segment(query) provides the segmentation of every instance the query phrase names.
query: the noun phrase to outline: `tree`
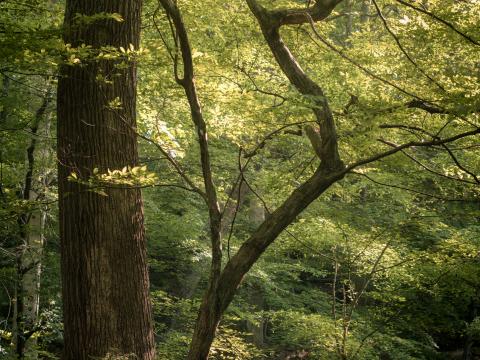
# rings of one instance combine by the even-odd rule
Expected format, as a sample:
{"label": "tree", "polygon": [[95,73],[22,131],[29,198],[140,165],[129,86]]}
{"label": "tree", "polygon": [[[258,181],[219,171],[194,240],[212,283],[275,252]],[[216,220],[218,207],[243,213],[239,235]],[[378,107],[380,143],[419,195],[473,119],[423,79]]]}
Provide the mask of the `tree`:
{"label": "tree", "polygon": [[[143,208],[140,190],[133,188],[110,188],[101,193],[91,191],[80,182],[97,172],[136,166],[138,162],[136,138],[134,129],[136,125],[136,67],[133,60],[118,55],[139,48],[141,0],[113,1],[66,1],[64,37],[67,48],[84,50],[89,53],[82,57],[72,54],[61,67],[57,98],[59,182],[59,198],[64,318],[64,359],[89,359],[93,356],[102,357],[109,353],[134,355],[141,359],[154,359],[154,348],[143,220]],[[113,52],[116,56],[108,57]]]}
{"label": "tree", "polygon": [[[247,0],[248,7],[258,22],[265,40],[276,62],[293,87],[311,102],[309,106],[314,116],[315,127],[306,127],[305,131],[320,162],[313,174],[296,188],[258,227],[223,267],[221,231],[222,212],[218,210],[217,196],[212,175],[206,133],[206,124],[203,118],[195,84],[192,52],[186,28],[177,5],[169,0],[159,0],[175,29],[175,50],[180,51],[183,65],[183,78],[178,75],[178,56],[171,54],[174,63],[176,82],[183,87],[191,110],[191,115],[197,131],[205,190],[199,189],[181,173],[190,186],[203,197],[209,209],[211,235],[212,259],[209,283],[200,308],[188,357],[189,360],[208,359],[209,350],[222,315],[231,302],[244,276],[263,253],[274,241],[296,218],[303,210],[334,184],[353,172],[357,168],[385,158],[397,153],[403,153],[410,148],[445,147],[448,143],[480,133],[480,129],[473,125],[465,131],[445,137],[434,135],[425,130],[420,129],[427,138],[409,141],[399,145],[386,141],[382,142],[391,149],[381,151],[371,156],[358,159],[345,165],[339,155],[337,130],[332,111],[324,91],[302,68],[280,35],[280,28],[291,25],[308,25],[311,29],[311,36],[369,75],[394,88],[400,93],[410,99],[404,106],[419,109],[431,114],[455,114],[433,101],[426,100],[401,87],[383,79],[342,53],[320,35],[314,24],[329,16],[341,0],[319,0],[306,9],[288,8],[269,10],[261,5],[255,0]],[[244,181],[243,172],[248,164],[248,159],[247,164],[239,165],[239,175],[236,183]],[[405,56],[418,69],[417,65],[406,52],[394,34],[392,34]],[[253,152],[253,154],[278,132],[268,135]],[[440,85],[420,68],[419,70],[428,80],[442,89]],[[353,101],[346,106],[345,114],[356,99],[352,96]],[[478,179],[473,175],[474,180],[478,183]]]}
{"label": "tree", "polygon": [[[107,232],[130,211],[120,196],[142,189],[157,357],[163,360],[185,360],[190,349],[190,358],[254,360],[259,358],[418,359],[444,358],[448,352],[474,357],[478,354],[479,328],[479,178],[478,146],[480,75],[478,71],[480,3],[472,1],[414,0],[256,0],[229,2],[221,0],[145,0],[140,48],[128,41],[96,45],[88,39],[90,28],[100,44],[127,15],[114,7],[100,10],[90,2],[90,13],[70,5],[70,44],[62,41],[65,1],[0,0],[0,231],[0,354],[7,359],[21,357],[25,339],[25,358],[37,355],[60,357],[64,347],[57,203],[56,155],[47,150],[55,147],[56,134],[47,128],[55,123],[53,97],[37,129],[36,122],[47,91],[45,79],[56,81],[61,64],[63,93],[86,90],[59,106],[64,107],[90,98],[61,124],[64,134],[73,127],[62,156],[71,162],[63,172],[61,205],[80,220],[73,227],[88,243],[75,238],[78,261],[69,278],[85,282],[80,298],[96,315],[105,310],[128,323],[129,319],[108,303],[109,295],[135,283],[123,266],[133,266],[118,247],[113,261],[112,248],[101,248],[103,259],[93,262],[100,246],[132,235],[117,236],[118,230]],[[137,118],[134,124],[119,86],[133,65],[138,70]],[[126,332],[112,330],[97,337],[111,343],[97,358],[130,358],[133,351],[117,345]],[[139,136],[138,161],[129,161],[117,144],[118,137],[130,149],[129,136]],[[92,298],[92,282],[108,279],[105,293]],[[67,353],[77,319],[66,320]],[[116,161],[94,163],[106,146]],[[85,225],[100,209],[100,215],[93,227]],[[86,280],[93,263],[101,269]],[[38,269],[42,269],[40,298],[38,294]],[[47,214],[47,222],[37,216],[39,209]],[[66,296],[66,306],[72,308],[72,295]],[[123,275],[121,286],[110,285]],[[133,233],[138,225],[124,225]],[[33,191],[25,197],[27,182]],[[73,35],[84,38],[73,43]],[[87,136],[83,145],[74,144]]]}

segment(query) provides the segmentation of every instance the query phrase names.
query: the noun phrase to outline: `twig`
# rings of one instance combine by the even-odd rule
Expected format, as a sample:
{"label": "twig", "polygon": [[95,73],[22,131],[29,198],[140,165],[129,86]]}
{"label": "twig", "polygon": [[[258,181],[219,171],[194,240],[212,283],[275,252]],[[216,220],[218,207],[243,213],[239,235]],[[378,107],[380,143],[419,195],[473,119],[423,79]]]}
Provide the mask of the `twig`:
{"label": "twig", "polygon": [[472,199],[451,199],[442,197],[437,195],[426,193],[409,188],[402,186],[393,184],[389,184],[378,181],[365,174],[356,172],[355,171],[350,173],[362,176],[366,178],[375,184],[393,188],[395,188],[413,193],[424,196],[448,202],[476,202],[476,200]]}
{"label": "twig", "polygon": [[397,35],[393,32],[389,26],[387,21],[382,12],[376,1],[377,0],[372,0],[372,4],[373,3],[379,16],[383,23],[385,28],[393,38],[401,51],[405,56],[411,64],[427,78],[438,87],[445,92],[445,88],[423,70],[412,58],[407,52],[401,43]]}
{"label": "twig", "polygon": [[459,35],[467,40],[471,43],[475,45],[480,46],[480,42],[474,39],[470,36],[457,29],[453,24],[439,17],[433,13],[423,9],[415,6],[403,0],[394,0],[401,4],[422,13],[427,15],[437,21],[443,24],[451,29]]}
{"label": "twig", "polygon": [[[374,73],[370,70],[355,60],[346,55],[325,39],[321,36],[317,30],[313,19],[309,18],[310,22],[311,28],[316,37],[326,46],[341,57],[357,67],[371,77],[379,81],[396,89],[402,93],[406,95],[414,98],[428,104],[433,104],[433,101],[426,100],[411,92],[406,90],[390,81],[385,79]],[[309,32],[306,32],[309,36],[316,45],[320,47],[317,41],[313,38]]]}

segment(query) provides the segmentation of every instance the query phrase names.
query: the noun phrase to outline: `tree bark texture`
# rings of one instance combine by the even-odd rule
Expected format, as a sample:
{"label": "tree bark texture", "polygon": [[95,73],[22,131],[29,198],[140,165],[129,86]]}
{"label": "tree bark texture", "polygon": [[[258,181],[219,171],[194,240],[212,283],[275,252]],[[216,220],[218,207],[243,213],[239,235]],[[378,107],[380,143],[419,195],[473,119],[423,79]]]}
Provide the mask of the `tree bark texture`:
{"label": "tree bark texture", "polygon": [[[131,355],[138,359],[154,359],[154,345],[144,230],[143,207],[140,190],[112,188],[105,189],[107,196],[90,191],[86,186],[66,179],[73,172],[82,180],[88,179],[96,167],[101,172],[139,164],[135,131],[136,121],[136,65],[125,58],[126,66],[117,67],[121,60],[107,60],[95,58],[104,46],[139,49],[142,0],[81,0],[66,0],[64,42],[74,48],[84,44],[91,47],[91,55],[78,64],[61,66],[58,90],[58,139],[57,154],[59,162],[59,213],[61,244],[62,286],[64,305],[64,336],[65,342],[63,360],[80,360],[112,354]],[[120,14],[124,21],[105,18],[105,14]],[[113,100],[118,104],[114,107],[110,106]]]}

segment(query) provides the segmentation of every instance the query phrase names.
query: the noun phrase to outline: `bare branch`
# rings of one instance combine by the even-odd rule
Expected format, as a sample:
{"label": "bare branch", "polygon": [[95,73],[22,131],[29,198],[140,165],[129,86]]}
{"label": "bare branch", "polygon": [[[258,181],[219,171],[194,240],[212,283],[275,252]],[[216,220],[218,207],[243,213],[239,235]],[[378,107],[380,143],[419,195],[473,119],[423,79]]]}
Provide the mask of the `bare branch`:
{"label": "bare branch", "polygon": [[216,189],[213,181],[208,144],[207,129],[203,116],[195,85],[192,53],[187,32],[177,5],[171,0],[159,0],[171,20],[178,38],[183,64],[183,79],[176,80],[184,89],[190,107],[192,120],[196,128],[198,141],[200,149],[200,155],[207,205],[209,210],[211,235],[212,239],[212,279],[217,279],[221,270],[221,259],[222,255],[221,246],[221,214],[217,198]]}
{"label": "bare branch", "polygon": [[389,150],[372,156],[364,159],[359,160],[351,164],[346,167],[346,171],[348,172],[358,167],[381,159],[396,153],[404,149],[412,147],[426,147],[445,144],[464,138],[480,134],[480,128],[478,128],[473,130],[461,133],[448,138],[440,139],[436,139],[429,141],[412,141],[398,146]]}
{"label": "bare branch", "polygon": [[471,176],[475,181],[478,184],[480,184],[480,181],[477,175],[467,169],[462,165],[460,163],[457,158],[453,153],[449,147],[448,147],[444,144],[442,144],[443,148],[447,151],[450,156],[459,169],[460,169]]}
{"label": "bare branch", "polygon": [[148,142],[156,147],[169,162],[175,170],[184,180],[191,188],[195,192],[199,194],[203,199],[206,199],[206,195],[204,191],[197,187],[194,183],[188,176],[181,167],[162,146],[152,139],[144,135],[137,132],[136,129],[133,129],[138,137]]}
{"label": "bare branch", "polygon": [[259,88],[251,74],[244,68],[242,67],[238,67],[239,71],[243,73],[247,77],[254,87],[254,91],[256,91],[260,93],[265,95],[272,96],[276,99],[278,99],[277,98],[281,100],[277,105],[276,100],[275,100],[273,107],[278,107],[284,104],[287,100],[287,98],[277,93],[276,93]]}
{"label": "bare branch", "polygon": [[366,174],[357,172],[353,171],[355,172],[350,172],[353,174],[365,177],[366,178],[373,183],[383,186],[393,188],[399,189],[405,191],[424,196],[439,200],[440,200],[448,202],[467,202],[474,201],[476,200],[462,199],[454,199],[442,197],[437,195],[423,192],[410,188],[399,185],[381,182],[379,181],[374,179]]}
{"label": "bare branch", "polygon": [[[402,151],[405,155],[424,168],[428,171],[440,176],[442,176],[452,180],[460,181],[472,184],[479,184],[480,182],[478,176],[464,167],[446,144],[442,144],[441,147],[448,152],[449,155],[455,163],[457,167],[469,175],[475,180],[474,182],[466,180],[448,176],[444,174],[435,171],[429,168],[420,162],[410,155],[403,151]],[[435,139],[440,139],[437,135],[431,133],[421,128],[414,126],[400,125],[390,125],[387,124],[378,126],[381,128],[397,128],[411,130],[420,132],[426,134]],[[388,142],[382,140],[382,142],[392,147],[392,143]],[[393,144],[394,147],[399,145]]]}
{"label": "bare branch", "polygon": [[[403,154],[415,163],[417,164],[427,171],[433,174],[450,180],[462,182],[470,184],[476,184],[476,182],[449,176],[432,169],[418,160],[413,156],[409,154],[404,150],[401,150],[402,155]],[[398,147],[398,145],[387,141],[381,140],[380,139],[381,142],[394,148]]]}

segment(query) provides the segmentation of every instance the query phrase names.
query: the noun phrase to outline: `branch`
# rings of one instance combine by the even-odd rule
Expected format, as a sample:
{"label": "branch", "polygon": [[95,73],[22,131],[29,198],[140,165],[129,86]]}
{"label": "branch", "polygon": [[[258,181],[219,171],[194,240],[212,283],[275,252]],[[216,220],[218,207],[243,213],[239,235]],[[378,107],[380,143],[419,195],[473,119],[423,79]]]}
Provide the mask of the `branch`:
{"label": "branch", "polygon": [[304,183],[291,193],[289,197],[274,211],[265,220],[242,245],[235,255],[229,261],[222,272],[218,290],[218,298],[221,303],[221,309],[224,310],[232,300],[237,287],[240,283],[243,277],[267,248],[290,223],[312,202],[316,199],[334,183],[341,179],[345,174],[344,170],[332,174],[326,175],[321,169],[317,169],[317,171]]}
{"label": "branch", "polygon": [[345,333],[348,333],[349,328],[351,324],[353,313],[355,309],[358,304],[359,300],[366,290],[368,286],[372,280],[380,263],[380,262],[386,251],[389,247],[391,243],[391,239],[382,249],[380,253],[377,257],[372,267],[370,272],[364,282],[360,290],[356,295],[353,300],[352,304],[350,306],[350,310],[347,315],[345,325],[345,330],[344,328]]}
{"label": "branch", "polygon": [[[460,181],[472,184],[480,184],[480,181],[477,175],[470,171],[462,165],[460,163],[449,147],[445,144],[441,144],[442,148],[447,151],[447,152],[454,162],[457,167],[469,175],[475,180],[474,182],[453,177],[448,176],[437,172],[429,168],[416,159],[412,156],[403,151],[402,151],[405,155],[424,168],[429,171],[437,175],[445,177],[452,180]],[[439,137],[421,128],[414,126],[409,126],[400,124],[396,125],[393,124],[389,125],[386,124],[378,126],[381,128],[397,128],[409,130],[413,133],[416,131],[426,134],[435,139],[439,139]],[[382,142],[388,145],[392,146],[392,144],[383,140]],[[394,147],[398,145],[393,144]]]}
{"label": "branch", "polygon": [[[236,218],[241,204],[242,190],[242,185],[244,181],[243,170],[241,162],[242,149],[240,147],[238,154],[238,167],[240,175],[240,181],[238,185],[238,192],[237,199],[235,207],[233,214],[229,233],[227,243],[227,249],[228,259],[230,260],[231,256],[230,251],[230,246],[231,236],[232,236]],[[231,189],[234,191],[235,189],[236,188]]]}
{"label": "branch", "polygon": [[[302,121],[300,122],[292,123],[284,125],[277,129],[267,134],[256,146],[253,150],[248,152],[243,155],[244,158],[250,158],[258,154],[259,151],[265,147],[267,141],[272,139],[275,135],[277,135],[285,129],[284,133],[286,133],[294,135],[302,135],[297,132],[293,133],[291,131],[285,130],[289,127],[302,125],[307,124],[314,122],[315,121]],[[244,168],[245,170],[245,165]]]}
{"label": "branch", "polygon": [[406,107],[409,108],[415,108],[423,110],[431,114],[450,114],[452,113],[447,110],[436,106],[431,105],[429,102],[427,102],[420,100],[413,100],[406,103]]}
{"label": "branch", "polygon": [[[321,146],[320,153],[321,162],[320,166],[334,172],[344,167],[338,152],[337,135],[333,115],[322,88],[309,77],[301,67],[280,36],[279,29],[281,25],[296,23],[302,19],[300,23],[304,23],[309,20],[314,21],[310,13],[312,11],[304,10],[299,11],[290,9],[284,10],[269,11],[258,4],[256,0],[246,0],[247,4],[259,23],[264,37],[279,66],[292,85],[302,94],[310,97],[315,100],[315,105],[312,109],[320,129]],[[315,19],[320,20],[327,16],[340,1],[336,0],[325,0],[323,1],[317,1],[313,9],[317,8],[315,15]]]}
{"label": "branch", "polygon": [[[458,178],[449,176],[432,169],[427,166],[418,160],[413,156],[409,154],[404,150],[401,150],[402,155],[403,154],[415,163],[417,164],[427,171],[433,174],[450,180],[462,182],[470,184],[476,184],[476,182],[471,181]],[[399,145],[386,141],[380,139],[381,142],[394,148],[395,148]]]}
{"label": "branch", "polygon": [[379,128],[391,129],[389,128],[396,129],[402,129],[416,131],[423,133],[433,138],[439,139],[438,138],[438,136],[434,135],[427,131],[419,127],[406,125],[402,124],[382,124],[378,126],[380,127]]}
{"label": "branch", "polygon": [[359,160],[351,164],[346,167],[346,171],[349,172],[354,169],[358,167],[381,159],[396,153],[404,149],[412,147],[425,147],[446,144],[466,137],[473,136],[480,134],[480,128],[478,128],[473,130],[455,135],[451,137],[442,139],[438,138],[430,141],[412,141],[395,147],[389,150],[372,156],[364,159]]}
{"label": "branch", "polygon": [[442,144],[443,147],[448,153],[459,169],[460,169],[471,176],[475,181],[478,184],[480,184],[480,180],[479,180],[478,176],[473,173],[460,164],[458,160],[449,147],[448,147],[444,144]]}
{"label": "branch", "polygon": [[464,38],[471,43],[475,45],[480,46],[480,42],[479,42],[468,35],[464,33],[459,30],[451,23],[426,10],[423,9],[415,6],[403,0],[394,0],[401,4],[422,13],[427,15],[437,21],[443,24],[451,29],[459,35]]}
{"label": "branch", "polygon": [[156,147],[165,157],[174,168],[175,170],[184,180],[191,188],[195,192],[199,194],[203,199],[206,199],[206,195],[204,191],[197,187],[194,183],[186,174],[180,166],[160,144],[146,136],[137,132],[136,129],[132,128],[133,131],[135,131],[136,135],[142,139],[150,143]]}
{"label": "branch", "polygon": [[[427,100],[423,99],[419,96],[407,90],[406,90],[390,81],[383,78],[373,72],[355,60],[346,55],[325,39],[323,38],[317,30],[313,21],[313,19],[310,19],[311,28],[316,37],[328,48],[337,54],[341,57],[355,66],[371,77],[379,81],[396,89],[402,93],[417,100],[418,101],[425,104],[429,104],[435,106],[432,101]],[[307,33],[317,46],[321,47],[316,40],[307,31]]]}
{"label": "branch", "polygon": [[[316,21],[321,21],[328,17],[336,6],[344,0],[316,0],[314,5],[305,9],[289,8],[269,11],[270,25],[277,28],[284,25],[299,25],[308,22],[308,17],[310,17]],[[252,5],[257,9],[263,8],[255,2],[257,1],[252,1]]]}
{"label": "branch", "polygon": [[391,29],[388,24],[388,23],[376,1],[377,0],[372,0],[376,11],[383,23],[385,28],[393,38],[401,51],[405,56],[411,64],[427,78],[438,87],[445,92],[445,88],[441,85],[434,79],[425,72],[412,58],[407,52],[401,43],[399,39],[395,33]]}
{"label": "branch", "polygon": [[448,202],[468,202],[471,200],[465,199],[454,199],[446,198],[436,195],[419,191],[414,189],[409,188],[399,185],[392,184],[388,183],[384,183],[374,179],[367,175],[362,173],[356,172],[355,171],[350,173],[364,177],[366,178],[373,183],[383,186],[402,190],[431,198]]}
{"label": "branch", "polygon": [[212,243],[212,261],[211,286],[215,287],[221,271],[222,246],[221,241],[221,214],[218,202],[215,185],[213,181],[208,144],[207,131],[196,89],[194,77],[193,59],[190,45],[188,35],[179,10],[176,4],[171,0],[159,0],[173,24],[178,40],[183,62],[183,79],[176,80],[184,89],[190,107],[192,120],[196,128],[198,141],[200,149],[200,157],[205,188],[206,200],[209,211],[211,239]]}
{"label": "branch", "polygon": [[[287,100],[287,98],[277,93],[272,92],[259,88],[251,74],[245,69],[243,67],[239,67],[238,70],[246,76],[252,84],[254,88],[254,91],[256,91],[260,93],[265,95],[272,96],[275,98],[273,107],[278,107],[284,104]],[[276,99],[281,99],[280,103],[276,104]]]}

